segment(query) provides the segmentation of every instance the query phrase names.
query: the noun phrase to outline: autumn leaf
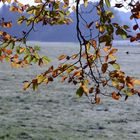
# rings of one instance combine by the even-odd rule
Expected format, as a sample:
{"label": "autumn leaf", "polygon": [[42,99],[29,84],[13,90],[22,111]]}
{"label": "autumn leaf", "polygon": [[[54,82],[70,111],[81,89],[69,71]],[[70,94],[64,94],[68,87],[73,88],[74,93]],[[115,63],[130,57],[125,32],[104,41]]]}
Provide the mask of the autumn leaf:
{"label": "autumn leaf", "polygon": [[9,54],[8,55],[12,54],[12,50],[7,49],[6,51],[5,49],[5,53]]}
{"label": "autumn leaf", "polygon": [[118,93],[114,92],[112,92],[112,98],[116,100],[119,100],[120,99],[120,95]]}
{"label": "autumn leaf", "polygon": [[108,67],[108,65],[109,64],[106,63],[102,64],[102,65],[101,69],[103,73],[105,73]]}
{"label": "autumn leaf", "polygon": [[115,54],[118,50],[119,49],[113,48],[112,48],[109,53],[109,55],[111,55]]}
{"label": "autumn leaf", "polygon": [[37,82],[38,84],[42,83],[45,79],[46,78],[42,75],[38,75],[40,76],[37,76]]}
{"label": "autumn leaf", "polygon": [[68,56],[64,54],[61,55],[58,57],[58,60],[62,60],[66,58]]}
{"label": "autumn leaf", "polygon": [[103,48],[104,52],[108,53],[109,49],[110,51],[111,46],[107,46]]}
{"label": "autumn leaf", "polygon": [[25,89],[29,88],[29,87],[31,84],[27,81],[25,81],[23,86],[23,90],[27,90]]}
{"label": "autumn leaf", "polygon": [[42,0],[34,0],[35,3],[42,3]]}
{"label": "autumn leaf", "polygon": [[90,40],[91,45],[96,49],[97,45],[96,40]]}
{"label": "autumn leaf", "polygon": [[11,0],[5,0],[10,4],[11,2]]}
{"label": "autumn leaf", "polygon": [[11,28],[12,26],[12,22],[3,22],[2,25],[2,27],[7,28]]}
{"label": "autumn leaf", "polygon": [[100,97],[96,97],[95,99],[95,103],[98,104],[100,103]]}
{"label": "autumn leaf", "polygon": [[137,30],[138,28],[138,24],[137,24],[133,26],[133,30]]}
{"label": "autumn leaf", "polygon": [[140,80],[136,79],[133,80],[134,85],[140,85]]}
{"label": "autumn leaf", "polygon": [[85,85],[83,85],[81,86],[86,96],[87,94],[88,96],[89,91],[87,86]]}
{"label": "autumn leaf", "polygon": [[61,79],[61,82],[64,82],[67,78],[67,76],[63,76]]}
{"label": "autumn leaf", "polygon": [[89,90],[89,93],[93,93],[94,88],[92,86]]}
{"label": "autumn leaf", "polygon": [[73,60],[77,58],[78,56],[78,54],[73,54],[71,57]]}

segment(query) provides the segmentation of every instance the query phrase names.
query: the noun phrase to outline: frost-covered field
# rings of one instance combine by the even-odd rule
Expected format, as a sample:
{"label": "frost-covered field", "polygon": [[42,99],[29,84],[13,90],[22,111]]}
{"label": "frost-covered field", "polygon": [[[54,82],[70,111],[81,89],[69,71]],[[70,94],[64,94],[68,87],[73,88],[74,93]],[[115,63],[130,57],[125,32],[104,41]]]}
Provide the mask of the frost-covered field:
{"label": "frost-covered field", "polygon": [[[100,105],[91,105],[85,97],[78,99],[76,98],[75,93],[76,88],[72,86],[65,84],[60,84],[57,80],[53,83],[47,86],[41,86],[38,91],[34,92],[31,90],[26,91],[22,91],[22,81],[28,80],[47,68],[48,66],[41,68],[37,66],[33,66],[22,69],[13,69],[5,64],[1,64],[0,67],[0,140],[123,140],[140,140],[140,98],[137,96],[132,97],[125,102],[123,100],[117,101],[112,100],[104,98]],[[129,43],[115,42],[114,45],[118,45],[119,51],[118,57],[123,69],[129,74],[136,77],[140,77],[140,45],[136,44],[129,48]],[[41,53],[46,54],[52,58],[53,64],[56,63],[56,56],[64,52],[69,54],[78,50],[77,44],[71,43],[42,43],[36,42],[35,44],[41,44],[42,48]],[[126,51],[130,51],[127,56]],[[33,45],[35,42],[30,42]]]}

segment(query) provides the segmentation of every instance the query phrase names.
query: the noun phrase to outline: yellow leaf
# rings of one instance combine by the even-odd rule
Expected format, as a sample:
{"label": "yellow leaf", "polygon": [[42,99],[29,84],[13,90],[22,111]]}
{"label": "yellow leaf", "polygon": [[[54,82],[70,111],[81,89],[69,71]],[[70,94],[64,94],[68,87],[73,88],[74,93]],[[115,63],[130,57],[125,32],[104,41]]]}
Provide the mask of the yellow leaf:
{"label": "yellow leaf", "polygon": [[74,54],[70,57],[73,59],[76,59],[78,56],[78,54]]}
{"label": "yellow leaf", "polygon": [[23,89],[23,90],[27,90],[25,89],[29,88],[30,84],[29,82],[24,82]]}
{"label": "yellow leaf", "polygon": [[76,10],[75,6],[72,6],[72,7],[73,12],[77,11]]}
{"label": "yellow leaf", "polygon": [[66,58],[68,56],[64,54],[62,56],[61,54],[58,58],[58,60],[62,60]]}
{"label": "yellow leaf", "polygon": [[38,84],[42,83],[45,79],[46,78],[42,75],[38,75],[40,76],[37,76],[37,82]]}
{"label": "yellow leaf", "polygon": [[11,3],[11,0],[7,0],[8,3]]}
{"label": "yellow leaf", "polygon": [[134,85],[140,85],[140,80],[136,79],[133,80]]}
{"label": "yellow leaf", "polygon": [[88,0],[84,0],[84,6],[87,7],[88,5]]}
{"label": "yellow leaf", "polygon": [[90,44],[89,41],[86,45],[86,48],[88,52],[90,49]]}
{"label": "yellow leaf", "polygon": [[109,46],[107,46],[102,49],[107,53],[109,52],[107,51],[109,51],[111,47]]}
{"label": "yellow leaf", "polygon": [[23,53],[25,50],[26,49],[21,47],[19,50],[20,53]]}
{"label": "yellow leaf", "polygon": [[89,91],[86,85],[83,85],[81,86],[85,94],[88,95]]}

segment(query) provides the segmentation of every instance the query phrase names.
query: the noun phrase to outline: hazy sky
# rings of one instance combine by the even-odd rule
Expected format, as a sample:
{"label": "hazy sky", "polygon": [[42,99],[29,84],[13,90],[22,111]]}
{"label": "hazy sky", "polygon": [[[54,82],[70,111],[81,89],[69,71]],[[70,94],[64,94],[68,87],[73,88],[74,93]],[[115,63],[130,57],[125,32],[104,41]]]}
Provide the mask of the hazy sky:
{"label": "hazy sky", "polygon": [[[34,4],[34,0],[17,0],[20,2],[24,4],[32,4],[30,5]],[[114,7],[114,3],[119,2],[117,3],[124,1],[122,0],[111,0],[112,7],[113,5]],[[128,11],[126,9],[122,8],[121,7],[121,11]],[[99,0],[91,0],[89,0],[94,2]],[[0,8],[2,6],[2,2],[0,2]],[[132,0],[127,0],[127,2],[130,1]],[[75,0],[71,0],[69,1],[73,1]],[[62,0],[62,1],[63,1],[64,0]],[[81,0],[81,1],[82,1],[83,0]]]}

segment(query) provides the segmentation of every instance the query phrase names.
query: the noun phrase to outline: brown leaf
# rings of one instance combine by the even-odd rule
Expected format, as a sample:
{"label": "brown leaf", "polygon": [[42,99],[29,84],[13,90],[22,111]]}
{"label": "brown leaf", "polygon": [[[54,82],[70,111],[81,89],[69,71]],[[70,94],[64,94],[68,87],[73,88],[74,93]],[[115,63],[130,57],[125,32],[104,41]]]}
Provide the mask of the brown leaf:
{"label": "brown leaf", "polygon": [[91,45],[96,49],[97,45],[96,40],[90,40]]}
{"label": "brown leaf", "polygon": [[108,65],[109,64],[106,63],[102,64],[102,65],[101,69],[103,73],[105,73],[108,67]]}
{"label": "brown leaf", "polygon": [[98,104],[100,103],[100,97],[96,97],[95,99],[95,103]]}
{"label": "brown leaf", "polygon": [[136,38],[135,37],[131,37],[130,40],[132,42],[136,41]]}
{"label": "brown leaf", "polygon": [[89,90],[89,93],[93,93],[94,88],[92,86]]}
{"label": "brown leaf", "polygon": [[42,3],[42,0],[34,0],[35,3]]}
{"label": "brown leaf", "polygon": [[133,26],[133,30],[137,30],[138,28],[138,24],[137,24]]}

